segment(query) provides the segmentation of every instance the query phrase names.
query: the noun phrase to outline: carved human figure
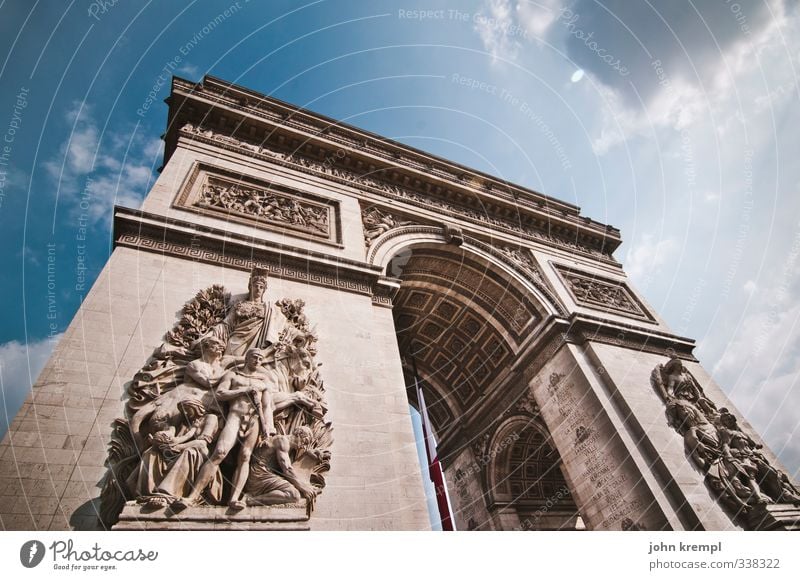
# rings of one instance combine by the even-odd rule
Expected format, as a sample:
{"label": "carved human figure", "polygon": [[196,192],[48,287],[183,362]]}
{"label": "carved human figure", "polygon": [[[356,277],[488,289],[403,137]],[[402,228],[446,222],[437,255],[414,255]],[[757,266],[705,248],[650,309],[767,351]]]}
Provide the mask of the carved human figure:
{"label": "carved human figure", "polygon": [[399,221],[392,215],[373,208],[371,211],[362,213],[362,219],[364,227],[364,233],[367,246],[371,245],[374,240],[383,234],[395,228],[406,225],[410,222],[404,221]]}
{"label": "carved human figure", "polygon": [[[216,414],[208,413],[199,399],[186,399],[178,403],[183,421],[177,432],[175,427],[157,416],[154,427],[158,430],[148,436],[147,440],[150,445],[142,455],[139,466],[132,474],[127,482],[133,496],[151,508],[164,507],[178,498],[188,496],[192,490],[192,482],[208,454],[208,446],[215,438],[219,430],[219,418]],[[218,470],[213,476],[207,491],[207,499],[212,502],[221,500],[222,486],[222,477]]]}
{"label": "carved human figure", "polygon": [[218,409],[213,391],[223,371],[220,361],[226,344],[213,336],[208,336],[199,341],[201,356],[186,365],[184,383],[152,400],[138,409],[131,419],[130,426],[137,449],[144,450],[146,437],[155,431],[153,425],[163,423],[177,427],[181,417],[179,403],[184,400],[199,399],[207,409]]}
{"label": "carved human figure", "polygon": [[691,374],[685,367],[680,359],[673,355],[664,366],[663,371],[665,379],[664,383],[664,387],[666,395],[684,399],[692,402],[711,419],[715,418],[718,412],[713,402],[707,398]]}
{"label": "carved human figure", "polygon": [[667,397],[667,415],[669,423],[683,436],[686,450],[701,469],[706,472],[719,456],[719,437],[715,427],[695,404],[686,399],[672,396]]}
{"label": "carved human figure", "polygon": [[209,336],[200,341],[201,351],[201,357],[188,363],[185,370],[186,377],[185,384],[191,386],[195,385],[206,391],[211,391],[216,387],[224,371],[221,361],[226,347],[225,343],[214,336]]}
{"label": "carved human figure", "polygon": [[189,495],[186,502],[178,502],[176,508],[195,503],[211,481],[215,472],[239,439],[241,443],[234,479],[234,484],[231,505],[238,508],[238,498],[249,471],[250,456],[257,442],[260,431],[266,436],[274,433],[273,402],[267,391],[266,377],[260,368],[263,358],[263,353],[257,349],[251,349],[246,352],[244,368],[227,371],[221,379],[216,394],[219,400],[228,403],[228,411],[225,424],[213,452],[201,468],[196,481],[193,493]]}
{"label": "carved human figure", "polygon": [[726,408],[718,408],[705,394],[701,386],[678,357],[672,354],[668,363],[656,367],[651,375],[651,384],[666,402],[668,421],[684,437],[687,453],[704,472],[708,485],[718,495],[719,500],[738,515],[747,514],[753,506],[765,503],[800,503],[800,495],[786,474],[774,467],[761,451],[762,445],[757,443],[739,427],[736,417]]}
{"label": "carved human figure", "polygon": [[287,321],[281,310],[265,300],[264,295],[268,285],[266,271],[255,267],[251,273],[247,293],[233,298],[224,321],[211,328],[206,335],[214,336],[226,343],[225,355],[243,357],[249,348],[261,349],[277,343],[281,332],[287,325]]}
{"label": "carved human figure", "polygon": [[294,404],[303,405],[312,404],[302,393],[279,393],[271,378],[261,366],[265,356],[259,349],[251,349],[246,352],[244,368],[227,371],[221,379],[215,394],[219,400],[228,403],[228,411],[225,424],[213,452],[200,470],[195,483],[195,489],[186,502],[180,502],[176,507],[195,503],[210,481],[215,471],[239,440],[240,444],[230,501],[230,506],[236,510],[246,506],[239,498],[248,476],[251,456],[260,436],[265,439],[275,434],[274,414]]}
{"label": "carved human figure", "polygon": [[290,435],[276,435],[265,442],[254,454],[250,474],[245,489],[245,500],[248,505],[267,505],[297,502],[301,497],[312,503],[318,492],[310,483],[303,481],[293,467],[293,463],[301,458],[303,454],[310,452],[309,447],[312,441],[312,432],[308,427],[300,426],[294,429]]}
{"label": "carved human figure", "polygon": [[723,408],[720,412],[718,429],[722,452],[720,463],[719,472],[725,486],[744,504],[771,503],[776,500],[763,492],[758,483],[759,471],[754,452],[757,446],[753,440],[739,429],[735,416]]}
{"label": "carved human figure", "polygon": [[[298,424],[312,428],[315,451],[304,453],[294,469],[303,481],[324,487],[324,474],[328,471],[332,426],[326,420],[325,388],[314,359],[316,336],[311,333],[302,300],[282,300],[271,306],[263,301],[267,277],[260,269],[251,273],[248,293],[231,298],[223,286],[215,284],[198,292],[182,309],[181,317],[128,387],[127,417],[114,420],[108,458],[109,469],[101,493],[100,517],[107,528],[116,524],[127,503],[134,498],[141,507],[160,507],[169,503],[175,511],[202,502],[214,506],[222,505],[222,479],[235,479],[231,502],[236,509],[245,506],[240,497],[248,476],[254,448],[277,434],[291,433]],[[265,345],[264,350],[258,349],[239,355],[246,344]],[[233,450],[236,461],[220,464]],[[328,458],[316,459],[323,449]]]}
{"label": "carved human figure", "polygon": [[531,259],[520,250],[512,247],[503,245],[504,246],[500,246],[500,250],[508,257],[524,267],[531,267],[532,265]]}

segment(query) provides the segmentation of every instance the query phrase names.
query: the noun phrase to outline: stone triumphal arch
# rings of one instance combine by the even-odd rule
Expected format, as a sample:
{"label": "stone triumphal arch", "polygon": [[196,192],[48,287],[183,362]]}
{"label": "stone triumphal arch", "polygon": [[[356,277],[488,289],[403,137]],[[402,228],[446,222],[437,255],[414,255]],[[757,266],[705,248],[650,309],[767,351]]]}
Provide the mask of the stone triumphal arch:
{"label": "stone triumphal arch", "polygon": [[163,169],[141,209],[114,208],[114,251],[12,425],[0,448],[0,518],[5,529],[428,529],[430,522],[408,404],[423,412],[442,469],[452,520],[458,530],[681,530],[790,529],[798,527],[800,493],[778,461],[693,356],[694,341],[674,334],[632,286],[613,254],[621,242],[619,230],[580,215],[579,208],[211,77],[199,83],[173,79]]}

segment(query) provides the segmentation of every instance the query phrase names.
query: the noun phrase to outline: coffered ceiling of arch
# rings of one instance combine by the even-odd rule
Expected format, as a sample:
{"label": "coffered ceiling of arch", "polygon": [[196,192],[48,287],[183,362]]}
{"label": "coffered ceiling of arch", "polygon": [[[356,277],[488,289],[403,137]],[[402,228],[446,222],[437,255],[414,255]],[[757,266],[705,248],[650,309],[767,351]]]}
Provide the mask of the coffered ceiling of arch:
{"label": "coffered ceiling of arch", "polygon": [[[421,386],[424,394],[427,411],[433,427],[437,442],[441,442],[441,438],[458,420],[457,404],[452,395],[444,395],[440,392],[443,388],[439,386],[434,387],[426,379],[420,378]],[[404,377],[407,385],[415,385],[411,366],[404,366]],[[419,409],[419,402],[415,390],[411,387],[408,391],[410,403]]]}
{"label": "coffered ceiling of arch", "polygon": [[[528,427],[520,435],[508,453],[503,456],[502,461],[498,461],[496,467],[502,473],[498,473],[498,489],[493,491],[497,494],[509,494],[513,501],[528,500],[538,503],[549,501],[574,507],[569,489],[559,467],[560,459],[558,454],[550,445],[540,431],[532,427]],[[557,502],[554,498],[559,498]]]}
{"label": "coffered ceiling of arch", "polygon": [[437,418],[429,400],[429,411],[440,433],[443,425],[459,418],[490,391],[511,365],[520,344],[543,319],[536,305],[518,288],[456,250],[435,248],[422,248],[414,251],[402,270],[402,286],[395,300],[394,315],[400,351],[404,354],[415,353],[417,368],[426,381],[438,387],[437,397],[446,399],[448,409]]}

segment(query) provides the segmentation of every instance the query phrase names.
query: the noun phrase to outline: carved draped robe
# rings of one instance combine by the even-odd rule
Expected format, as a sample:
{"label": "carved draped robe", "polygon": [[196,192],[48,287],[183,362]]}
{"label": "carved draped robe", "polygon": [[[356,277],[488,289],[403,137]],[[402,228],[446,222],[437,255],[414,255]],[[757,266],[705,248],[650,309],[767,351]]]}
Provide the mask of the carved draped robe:
{"label": "carved draped robe", "polygon": [[[196,448],[185,449],[179,452],[165,452],[156,445],[151,445],[142,455],[139,465],[131,474],[127,482],[128,488],[134,497],[146,497],[155,495],[176,498],[188,497],[193,489],[193,483],[200,469],[207,459],[208,454]],[[213,503],[218,503],[222,500],[223,480],[221,472],[217,468],[211,482],[205,492],[206,498]],[[207,434],[213,440],[219,430],[218,426]],[[205,417],[199,429],[204,431],[207,425],[208,416]]]}
{"label": "carved draped robe", "polygon": [[278,307],[266,301],[251,301],[248,294],[238,296],[233,299],[225,320],[212,329],[212,334],[226,343],[226,355],[243,357],[248,349],[253,348],[261,349],[278,342],[280,334],[287,324],[287,319]]}

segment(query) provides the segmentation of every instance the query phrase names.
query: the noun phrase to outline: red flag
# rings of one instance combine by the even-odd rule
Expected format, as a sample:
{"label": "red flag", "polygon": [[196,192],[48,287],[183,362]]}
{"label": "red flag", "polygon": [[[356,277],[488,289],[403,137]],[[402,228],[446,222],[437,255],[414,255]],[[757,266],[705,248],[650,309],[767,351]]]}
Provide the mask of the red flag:
{"label": "red flag", "polygon": [[435,487],[437,504],[440,516],[443,531],[453,531],[453,526],[449,503],[444,480],[444,475],[439,460],[435,442],[430,427],[429,419],[423,393],[417,376],[415,374],[415,380],[420,410],[423,434],[428,461],[430,478]]}

